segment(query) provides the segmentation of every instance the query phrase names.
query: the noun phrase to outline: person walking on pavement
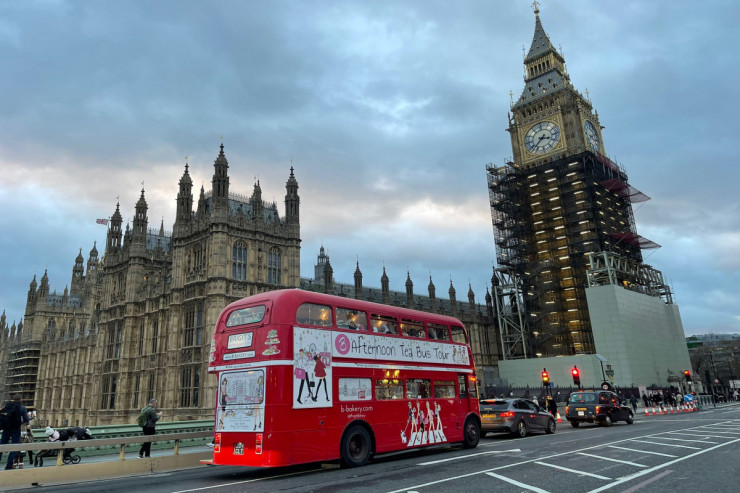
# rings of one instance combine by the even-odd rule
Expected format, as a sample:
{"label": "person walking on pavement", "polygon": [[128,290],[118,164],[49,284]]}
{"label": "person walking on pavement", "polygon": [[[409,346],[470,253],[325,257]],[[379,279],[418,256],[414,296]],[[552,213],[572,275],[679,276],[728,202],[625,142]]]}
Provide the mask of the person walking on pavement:
{"label": "person walking on pavement", "polygon": [[650,407],[650,402],[648,397],[645,392],[643,392],[642,397],[642,399],[644,403],[645,408]]}
{"label": "person walking on pavement", "polygon": [[553,417],[556,417],[558,412],[558,408],[555,399],[548,395],[547,400],[547,408],[550,413]]}
{"label": "person walking on pavement", "polygon": [[[157,399],[151,399],[146,407],[141,410],[145,418],[145,422],[142,427],[143,435],[154,435],[156,423],[161,417],[163,413],[161,411],[157,411]],[[146,442],[142,443],[138,456],[140,458],[150,458],[151,441]]]}
{"label": "person walking on pavement", "polygon": [[638,401],[636,395],[634,394],[632,394],[630,398],[630,402],[632,406],[635,413],[637,412],[637,405]]}
{"label": "person walking on pavement", "polygon": [[[21,403],[21,394],[15,394],[9,402],[4,406],[0,412],[0,422],[2,429],[0,444],[6,444],[10,443],[15,444],[20,443],[21,437],[21,428],[26,426],[30,422],[27,409]],[[13,469],[14,460],[18,452],[13,450],[9,455],[5,469],[9,470]],[[0,452],[0,462],[2,459],[2,452]]]}

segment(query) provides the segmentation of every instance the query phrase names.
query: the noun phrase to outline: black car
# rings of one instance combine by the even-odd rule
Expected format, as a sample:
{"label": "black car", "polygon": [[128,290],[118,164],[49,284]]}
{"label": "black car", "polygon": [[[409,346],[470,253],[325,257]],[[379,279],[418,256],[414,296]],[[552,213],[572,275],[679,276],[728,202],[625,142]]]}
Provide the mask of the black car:
{"label": "black car", "polygon": [[555,432],[556,424],[552,415],[538,405],[529,400],[521,398],[508,399],[503,398],[499,399],[484,399],[480,401],[481,433],[483,437],[488,432],[499,432],[512,433],[520,437],[524,437],[531,431],[543,431],[550,434]]}
{"label": "black car", "polygon": [[632,409],[613,392],[603,391],[585,391],[575,392],[570,395],[565,411],[565,416],[574,428],[579,426],[581,422],[598,423],[603,426],[610,426],[613,422],[622,421],[632,425],[634,417]]}

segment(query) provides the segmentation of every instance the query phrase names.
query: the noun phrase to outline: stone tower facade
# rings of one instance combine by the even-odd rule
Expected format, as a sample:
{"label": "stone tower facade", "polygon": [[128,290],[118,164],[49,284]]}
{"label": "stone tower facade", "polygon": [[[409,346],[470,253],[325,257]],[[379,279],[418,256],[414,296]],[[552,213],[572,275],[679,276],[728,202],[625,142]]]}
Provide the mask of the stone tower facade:
{"label": "stone tower facade", "polygon": [[27,403],[39,412],[40,425],[96,425],[132,423],[150,398],[156,397],[170,421],[212,417],[216,382],[206,371],[214,321],[229,302],[260,292],[300,285],[300,199],[293,167],[286,182],[285,215],[280,217],[276,203],[264,203],[260,183],[255,183],[251,197],[230,192],[229,164],[222,144],[214,165],[210,192],[201,187],[196,204],[188,163],[178,183],[175,221],[171,233],[164,230],[164,222],[151,229],[145,191],[142,187],[131,224],[123,225],[120,202],[110,218],[104,258],[98,261],[96,248],[91,251],[85,275],[81,254],[75,260],[70,291],[61,296],[50,293],[46,274],[38,287],[33,279],[26,309],[27,338],[38,346],[38,377]]}

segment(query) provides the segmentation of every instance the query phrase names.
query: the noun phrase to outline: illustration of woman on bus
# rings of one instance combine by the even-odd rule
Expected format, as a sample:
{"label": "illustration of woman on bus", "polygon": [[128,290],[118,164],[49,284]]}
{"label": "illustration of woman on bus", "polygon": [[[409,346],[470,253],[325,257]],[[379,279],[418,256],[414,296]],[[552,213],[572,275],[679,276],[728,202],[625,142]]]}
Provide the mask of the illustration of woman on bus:
{"label": "illustration of woman on bus", "polygon": [[263,395],[264,383],[264,376],[260,375],[257,380],[257,386],[255,396],[257,404],[254,409],[254,430],[261,429],[262,427],[262,416],[261,405],[263,401],[264,393]]}
{"label": "illustration of woman on bus", "polygon": [[297,402],[302,405],[301,397],[303,393],[304,385],[307,387],[308,395],[313,401],[316,401],[312,392],[309,380],[308,373],[310,362],[308,357],[304,350],[300,348],[298,357],[295,362],[294,376],[300,380],[300,384]]}
{"label": "illustration of woman on bus", "polygon": [[314,397],[313,395],[312,399],[316,403],[319,391],[323,383],[325,395],[327,402],[329,401],[328,390],[326,382],[326,366],[320,355],[316,354],[314,358],[315,363],[314,374],[317,380],[318,378],[318,383],[316,387]]}

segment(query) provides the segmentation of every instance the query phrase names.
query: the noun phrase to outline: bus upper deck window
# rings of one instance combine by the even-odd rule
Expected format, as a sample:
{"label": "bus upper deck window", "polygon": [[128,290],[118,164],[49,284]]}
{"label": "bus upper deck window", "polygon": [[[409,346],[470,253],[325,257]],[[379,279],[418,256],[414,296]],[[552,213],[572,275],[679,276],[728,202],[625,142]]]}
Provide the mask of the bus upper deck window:
{"label": "bus upper deck window", "polygon": [[427,323],[427,330],[429,339],[432,339],[445,341],[449,341],[449,328],[445,325],[431,323]]}
{"label": "bus upper deck window", "polygon": [[402,335],[413,337],[422,338],[426,337],[423,327],[423,322],[415,321],[407,319],[401,319],[401,331]]}
{"label": "bus upper deck window", "polygon": [[466,337],[465,330],[461,327],[451,326],[451,333],[453,342],[460,343],[467,343],[467,339]]}
{"label": "bus upper deck window", "polygon": [[298,309],[296,315],[296,322],[301,325],[326,326],[331,326],[333,322],[332,323],[331,307],[323,305],[308,303],[303,303]]}
{"label": "bus upper deck window", "polygon": [[398,325],[397,321],[394,317],[372,314],[371,317],[371,331],[384,334],[398,334]]}
{"label": "bus upper deck window", "polygon": [[359,330],[367,330],[367,317],[365,312],[361,311],[341,308],[336,308],[337,326],[340,328]]}

